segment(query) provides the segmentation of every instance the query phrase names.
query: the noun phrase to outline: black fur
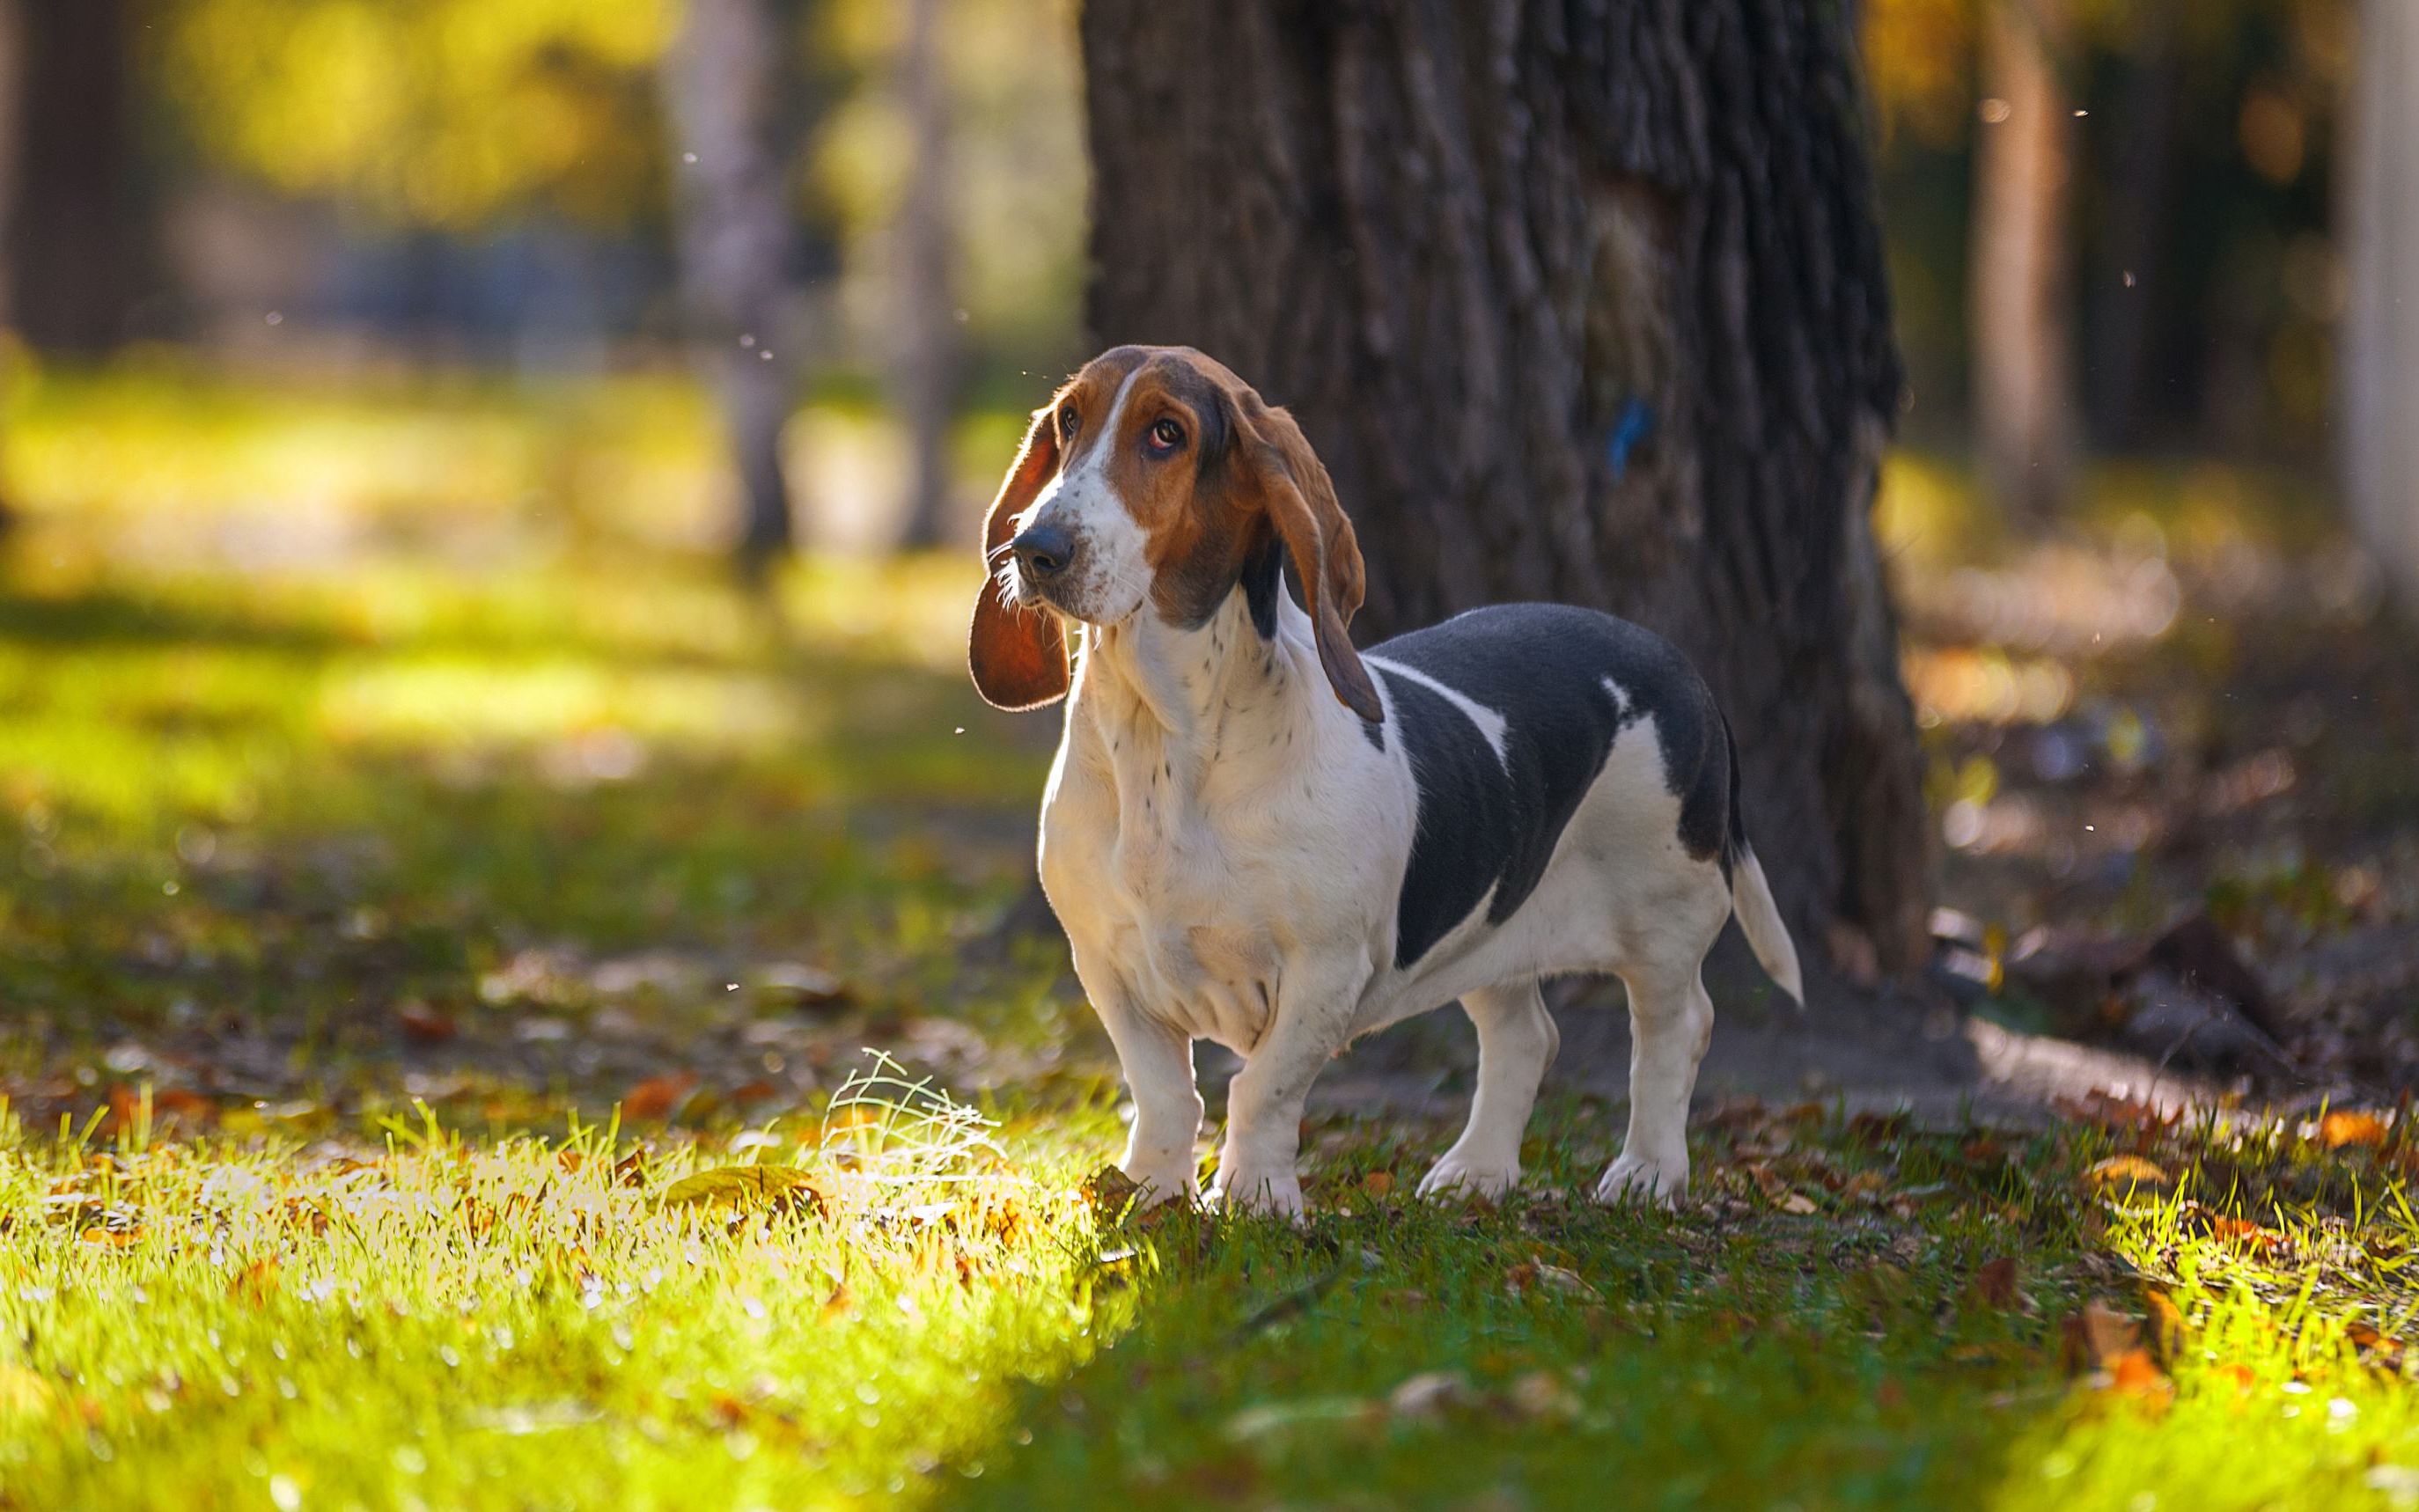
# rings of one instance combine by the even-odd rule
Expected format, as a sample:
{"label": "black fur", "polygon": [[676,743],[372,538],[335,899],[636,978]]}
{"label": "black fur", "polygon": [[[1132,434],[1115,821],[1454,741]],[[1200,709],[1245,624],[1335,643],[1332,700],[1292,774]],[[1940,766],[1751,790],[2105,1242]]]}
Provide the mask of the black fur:
{"label": "black fur", "polygon": [[1487,919],[1499,925],[1517,911],[1539,884],[1564,830],[1625,728],[1652,714],[1671,792],[1682,800],[1677,837],[1691,856],[1720,860],[1727,873],[1733,847],[1734,764],[1727,729],[1707,687],[1676,648],[1647,630],[1602,613],[1565,606],[1519,604],[1480,609],[1373,647],[1366,655],[1413,670],[1505,718],[1505,752],[1500,761],[1478,726],[1454,703],[1419,683],[1377,666],[1410,758],[1418,792],[1417,829],[1398,903],[1395,964],[1402,968],[1421,958],[1493,892]]}

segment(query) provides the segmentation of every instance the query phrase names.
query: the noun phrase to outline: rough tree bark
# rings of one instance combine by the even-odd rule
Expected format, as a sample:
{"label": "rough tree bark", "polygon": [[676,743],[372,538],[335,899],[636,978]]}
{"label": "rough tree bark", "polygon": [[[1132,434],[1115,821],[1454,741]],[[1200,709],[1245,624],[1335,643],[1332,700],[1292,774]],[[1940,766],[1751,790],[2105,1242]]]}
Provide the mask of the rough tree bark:
{"label": "rough tree bark", "polygon": [[1836,8],[1814,0],[1090,0],[1083,20],[1095,196],[1090,316],[1101,340],[1193,343],[1217,355],[1300,417],[1359,524],[1371,588],[1355,635],[1364,641],[1492,600],[1547,598],[1603,606],[1663,630],[1694,656],[1720,695],[1743,747],[1748,823],[1804,947],[1856,975],[1913,970],[1922,958],[1925,843],[1917,747],[1869,517],[1878,455],[1902,394],[1857,98]]}
{"label": "rough tree bark", "polygon": [[2001,504],[2020,520],[2038,526],[2057,517],[2071,486],[2075,425],[2069,295],[2072,257],[2067,228],[2072,150],[2076,124],[2057,73],[2063,0],[1985,0],[1983,23],[1983,109],[1977,156],[1970,282],[1975,424],[1982,477]]}
{"label": "rough tree bark", "polygon": [[2349,279],[2341,374],[2342,470],[2354,526],[2392,578],[2411,616],[2419,619],[2419,0],[2368,0],[2362,6],[2343,209]]}
{"label": "rough tree bark", "polygon": [[948,430],[960,364],[961,346],[951,288],[947,82],[940,45],[942,0],[908,0],[906,39],[899,77],[912,140],[912,166],[899,217],[900,391],[910,440],[909,493],[901,536],[903,547],[927,548],[942,544],[951,525]]}
{"label": "rough tree bark", "polygon": [[775,0],[688,0],[682,35],[666,55],[662,74],[675,148],[677,246],[685,301],[721,402],[744,495],[736,549],[743,570],[753,575],[792,548],[794,533],[784,476],[781,439],[798,369],[795,346],[802,337],[793,276],[797,259],[782,133],[781,67],[789,43]]}

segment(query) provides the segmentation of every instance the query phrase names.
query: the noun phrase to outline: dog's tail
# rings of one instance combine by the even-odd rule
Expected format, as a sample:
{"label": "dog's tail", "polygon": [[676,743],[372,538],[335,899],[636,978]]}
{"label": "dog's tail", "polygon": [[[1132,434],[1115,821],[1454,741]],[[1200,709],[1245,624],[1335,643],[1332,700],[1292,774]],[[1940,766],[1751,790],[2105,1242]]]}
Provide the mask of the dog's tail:
{"label": "dog's tail", "polygon": [[1733,912],[1758,962],[1801,1010],[1805,1007],[1805,997],[1800,962],[1764,871],[1746,837],[1739,803],[1739,764],[1734,741],[1724,720],[1724,734],[1730,766],[1730,818],[1728,854]]}

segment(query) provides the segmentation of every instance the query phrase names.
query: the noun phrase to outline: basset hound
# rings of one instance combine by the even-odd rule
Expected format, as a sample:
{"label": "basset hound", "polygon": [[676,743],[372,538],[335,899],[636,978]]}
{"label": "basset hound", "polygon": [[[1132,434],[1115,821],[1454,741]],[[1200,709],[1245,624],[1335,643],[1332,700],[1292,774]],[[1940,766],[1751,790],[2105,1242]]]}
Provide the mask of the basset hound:
{"label": "basset hound", "polygon": [[[1203,1116],[1192,1046],[1208,1038],[1241,1056],[1210,1204],[1299,1215],[1298,1141],[1306,1093],[1322,1066],[1355,1038],[1458,999],[1477,1027],[1481,1064],[1467,1129],[1421,1183],[1420,1193],[1498,1196],[1518,1180],[1520,1139],[1559,1037],[1538,989],[1545,975],[1611,972],[1626,984],[1634,1040],[1626,1142],[1595,1190],[1599,1200],[1675,1199],[1687,1182],[1687,1111],[1714,1016],[1700,966],[1733,912],[1764,968],[1802,1000],[1797,955],[1739,823],[1736,753],[1710,691],[1676,648],[1643,628],[1593,610],[1537,603],[1485,608],[1358,652],[1346,631],[1364,596],[1364,560],[1326,471],[1292,419],[1216,362],[1191,348],[1128,346],[1093,359],[1039,411],[986,518],[986,579],[972,618],[969,667],[982,697],[1004,709],[1069,702],[1040,817],[1040,872],[1086,991],[1113,1040],[1134,1106],[1122,1168],[1154,1201],[1197,1195],[1194,1144]],[[1298,607],[1282,581],[1287,559],[1302,589]]]}

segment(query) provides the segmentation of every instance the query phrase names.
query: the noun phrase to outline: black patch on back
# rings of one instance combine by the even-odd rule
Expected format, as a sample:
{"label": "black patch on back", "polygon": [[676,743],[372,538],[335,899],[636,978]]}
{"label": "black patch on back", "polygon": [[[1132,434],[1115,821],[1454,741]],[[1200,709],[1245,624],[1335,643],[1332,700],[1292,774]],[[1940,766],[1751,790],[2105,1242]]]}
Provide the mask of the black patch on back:
{"label": "black patch on back", "polygon": [[1377,667],[1403,736],[1418,790],[1418,824],[1398,904],[1395,964],[1399,969],[1420,959],[1494,891],[1487,920],[1498,925],[1517,912],[1537,887],[1567,824],[1626,727],[1652,714],[1671,790],[1682,802],[1678,837],[1692,856],[1728,859],[1733,771],[1723,725],[1708,690],[1676,648],[1643,628],[1593,610],[1527,603],[1479,609],[1371,648],[1367,655],[1413,670],[1505,718],[1505,758],[1500,761],[1476,722],[1425,684]]}

